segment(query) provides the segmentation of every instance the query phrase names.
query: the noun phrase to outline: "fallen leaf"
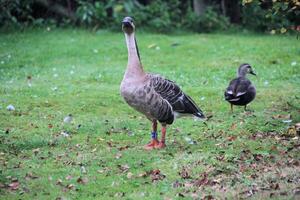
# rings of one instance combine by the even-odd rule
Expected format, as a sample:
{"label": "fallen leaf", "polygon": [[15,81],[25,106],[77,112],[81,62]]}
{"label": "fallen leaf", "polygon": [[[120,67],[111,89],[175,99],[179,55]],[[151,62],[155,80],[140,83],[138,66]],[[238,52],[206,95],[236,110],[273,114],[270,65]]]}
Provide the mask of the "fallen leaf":
{"label": "fallen leaf", "polygon": [[125,193],[123,192],[119,192],[115,194],[114,197],[124,197],[125,195]]}
{"label": "fallen leaf", "polygon": [[159,169],[155,169],[151,171],[151,178],[152,182],[157,182],[155,181],[163,180],[166,176],[162,174],[161,173]]}
{"label": "fallen leaf", "polygon": [[284,136],[289,137],[294,137],[300,132],[298,131],[297,130],[295,126],[291,126],[289,127],[288,128],[287,132],[283,134]]}
{"label": "fallen leaf", "polygon": [[226,139],[229,141],[233,141],[236,140],[237,137],[235,136],[230,136]]}
{"label": "fallen leaf", "polygon": [[122,155],[121,153],[117,153],[115,156],[116,159],[119,159],[123,156]]}
{"label": "fallen leaf", "polygon": [[179,175],[182,177],[180,178],[187,179],[191,178],[189,170],[183,167],[181,171],[180,170]]}
{"label": "fallen leaf", "polygon": [[232,130],[236,129],[237,125],[236,123],[232,123],[231,128],[230,126],[230,130]]}
{"label": "fallen leaf", "polygon": [[180,183],[177,179],[173,184],[173,188],[176,188],[183,187],[183,183]]}
{"label": "fallen leaf", "polygon": [[271,189],[275,190],[279,190],[280,188],[278,183],[271,183],[270,186]]}
{"label": "fallen leaf", "polygon": [[153,48],[157,46],[154,42],[153,44],[148,45],[148,48]]}
{"label": "fallen leaf", "polygon": [[26,172],[25,179],[27,180],[36,179],[39,177],[34,175],[30,172],[28,172],[27,174]]}
{"label": "fallen leaf", "polygon": [[122,151],[128,149],[130,147],[127,145],[122,147],[116,148],[120,151]]}
{"label": "fallen leaf", "polygon": [[106,140],[100,137],[98,137],[97,140],[100,141],[104,141]]}
{"label": "fallen leaf", "polygon": [[263,159],[263,155],[259,154],[253,154],[254,159],[257,161],[261,161]]}
{"label": "fallen leaf", "polygon": [[63,131],[62,130],[61,135],[65,137],[69,137],[69,133],[67,131]]}
{"label": "fallen leaf", "polygon": [[129,165],[125,164],[126,165],[118,165],[118,167],[121,171],[123,173],[127,172],[129,169],[130,168]]}
{"label": "fallen leaf", "polygon": [[64,178],[67,180],[69,180],[73,178],[71,175],[69,175]]}
{"label": "fallen leaf", "polygon": [[286,115],[282,114],[276,114],[278,115],[273,115],[272,118],[275,119],[291,119],[291,115],[289,114]]}
{"label": "fallen leaf", "polygon": [[62,185],[62,181],[63,180],[59,179],[56,181],[56,185]]}
{"label": "fallen leaf", "polygon": [[133,177],[133,174],[130,172],[127,173],[127,178],[130,179]]}
{"label": "fallen leaf", "polygon": [[69,184],[65,187],[70,190],[71,190],[75,188],[75,185],[71,184]]}
{"label": "fallen leaf", "polygon": [[203,199],[208,200],[214,200],[215,198],[211,195],[207,195],[203,197]]}
{"label": "fallen leaf", "polygon": [[15,181],[13,182],[8,185],[9,187],[9,189],[14,190],[15,190],[19,189],[20,183],[17,181]]}
{"label": "fallen leaf", "polygon": [[76,182],[81,184],[85,184],[88,183],[88,178],[85,177],[81,178],[83,177],[79,177]]}
{"label": "fallen leaf", "polygon": [[40,151],[40,149],[38,148],[34,149],[32,151],[36,156]]}
{"label": "fallen leaf", "polygon": [[186,182],[184,185],[185,188],[189,188],[194,186],[194,184],[190,182]]}
{"label": "fallen leaf", "polygon": [[186,196],[182,193],[178,193],[177,196],[180,197],[184,197]]}
{"label": "fallen leaf", "polygon": [[206,185],[210,184],[210,182],[207,177],[208,176],[207,173],[204,173],[200,176],[202,177],[194,181],[194,185],[198,187],[203,186],[201,185]]}
{"label": "fallen leaf", "polygon": [[149,174],[147,172],[143,172],[139,174],[138,177],[147,177]]}

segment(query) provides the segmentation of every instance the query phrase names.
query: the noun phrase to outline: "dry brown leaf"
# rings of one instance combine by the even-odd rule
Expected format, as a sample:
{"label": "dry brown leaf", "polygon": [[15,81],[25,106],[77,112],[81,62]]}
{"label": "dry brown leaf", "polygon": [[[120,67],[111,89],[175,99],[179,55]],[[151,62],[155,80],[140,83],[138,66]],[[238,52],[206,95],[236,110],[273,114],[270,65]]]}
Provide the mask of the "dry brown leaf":
{"label": "dry brown leaf", "polygon": [[130,179],[133,177],[133,173],[129,172],[127,174],[127,178]]}
{"label": "dry brown leaf", "polygon": [[183,183],[180,183],[177,179],[173,184],[173,188],[176,188],[183,187]]}
{"label": "dry brown leaf", "polygon": [[84,184],[88,183],[88,178],[86,177],[79,177],[76,182],[82,184]]}
{"label": "dry brown leaf", "polygon": [[40,151],[40,149],[38,148],[34,149],[32,151],[36,156]]}
{"label": "dry brown leaf", "polygon": [[63,180],[59,179],[56,181],[56,185],[62,185],[62,181]]}
{"label": "dry brown leaf", "polygon": [[123,156],[122,155],[121,153],[117,153],[115,156],[116,159],[119,159]]}
{"label": "dry brown leaf", "polygon": [[71,184],[69,184],[65,187],[70,190],[71,190],[75,188],[75,185]]}
{"label": "dry brown leaf", "polygon": [[71,180],[73,177],[70,175],[69,175],[64,178],[67,180]]}
{"label": "dry brown leaf", "polygon": [[13,181],[15,182],[11,182],[8,186],[9,186],[9,189],[14,190],[15,190],[19,189],[20,183],[17,181]]}
{"label": "dry brown leaf", "polygon": [[183,167],[181,171],[180,170],[179,174],[183,179],[187,179],[191,178],[190,173],[190,171],[186,168]]}
{"label": "dry brown leaf", "polygon": [[122,151],[128,149],[130,147],[127,145],[125,146],[116,148],[120,151]]}
{"label": "dry brown leaf", "polygon": [[36,179],[39,177],[34,175],[30,172],[28,172],[27,174],[26,172],[25,179],[28,180],[32,179]]}
{"label": "dry brown leaf", "polygon": [[226,139],[229,141],[233,141],[236,140],[237,137],[235,136],[230,136]]}
{"label": "dry brown leaf", "polygon": [[232,123],[231,128],[230,126],[230,130],[232,130],[236,129],[237,125],[236,123]]}
{"label": "dry brown leaf", "polygon": [[128,164],[124,164],[126,165],[118,165],[118,167],[121,171],[123,173],[127,172],[129,169],[130,168]]}
{"label": "dry brown leaf", "polygon": [[163,180],[166,176],[162,174],[161,173],[159,169],[155,169],[151,171],[151,178],[152,182],[159,181],[159,180]]}
{"label": "dry brown leaf", "polygon": [[286,115],[282,114],[276,114],[278,115],[273,115],[272,118],[275,119],[291,119],[291,115],[289,114]]}

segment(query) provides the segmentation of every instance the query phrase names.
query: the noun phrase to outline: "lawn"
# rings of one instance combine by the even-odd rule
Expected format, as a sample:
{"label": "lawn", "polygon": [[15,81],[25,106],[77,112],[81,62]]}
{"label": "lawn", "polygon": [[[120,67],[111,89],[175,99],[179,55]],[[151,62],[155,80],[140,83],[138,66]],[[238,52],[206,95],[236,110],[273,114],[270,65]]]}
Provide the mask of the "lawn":
{"label": "lawn", "polygon": [[[300,43],[295,36],[269,35],[259,35],[246,33],[230,34],[193,34],[165,35],[137,32],[137,39],[144,68],[148,71],[160,74],[178,83],[197,103],[205,113],[211,117],[207,122],[195,121],[191,118],[181,118],[168,128],[167,137],[167,148],[163,150],[146,151],[142,148],[150,139],[150,131],[151,125],[146,118],[132,109],[124,102],[119,93],[119,87],[127,62],[127,51],[123,34],[105,31],[91,32],[83,30],[41,29],[33,29],[20,32],[0,32],[0,199],[141,199],[214,198],[218,199],[229,198],[284,199],[300,198],[300,141],[293,125],[300,121]],[[248,76],[257,88],[257,98],[248,106],[254,112],[244,112],[243,107],[235,107],[234,112],[230,113],[230,106],[223,98],[223,93],[230,80],[235,77],[239,64],[249,62],[259,76]],[[64,123],[63,118],[72,113],[73,119],[70,124]],[[10,104],[16,108],[13,112],[6,109]]]}

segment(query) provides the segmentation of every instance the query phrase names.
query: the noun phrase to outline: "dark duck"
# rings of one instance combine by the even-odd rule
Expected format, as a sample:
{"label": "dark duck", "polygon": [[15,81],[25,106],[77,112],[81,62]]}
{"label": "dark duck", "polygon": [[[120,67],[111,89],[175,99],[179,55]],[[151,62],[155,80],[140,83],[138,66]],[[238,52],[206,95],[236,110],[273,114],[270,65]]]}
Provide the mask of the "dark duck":
{"label": "dark duck", "polygon": [[246,63],[241,65],[240,66],[237,73],[237,78],[236,78],[231,81],[224,94],[225,98],[225,100],[229,102],[231,106],[231,113],[233,110],[233,105],[240,106],[244,106],[244,110],[247,111],[247,104],[248,104],[252,101],[253,101],[256,95],[256,89],[249,79],[246,78],[246,75],[249,74],[256,75],[250,65]]}

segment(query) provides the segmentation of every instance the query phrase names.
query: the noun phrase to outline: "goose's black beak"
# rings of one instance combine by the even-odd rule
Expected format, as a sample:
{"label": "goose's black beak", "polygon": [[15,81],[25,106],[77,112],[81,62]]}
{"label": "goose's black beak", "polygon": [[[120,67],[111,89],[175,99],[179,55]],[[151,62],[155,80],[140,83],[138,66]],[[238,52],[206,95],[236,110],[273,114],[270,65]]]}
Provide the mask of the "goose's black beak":
{"label": "goose's black beak", "polygon": [[130,21],[129,21],[125,19],[122,21],[122,25],[126,27],[130,27],[131,25]]}
{"label": "goose's black beak", "polygon": [[133,33],[135,28],[133,21],[134,20],[130,17],[125,17],[122,21],[122,31],[123,29],[124,33],[129,34]]}
{"label": "goose's black beak", "polygon": [[133,21],[131,17],[125,17],[122,21],[122,25],[125,27],[132,27],[132,23]]}

